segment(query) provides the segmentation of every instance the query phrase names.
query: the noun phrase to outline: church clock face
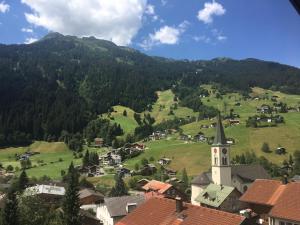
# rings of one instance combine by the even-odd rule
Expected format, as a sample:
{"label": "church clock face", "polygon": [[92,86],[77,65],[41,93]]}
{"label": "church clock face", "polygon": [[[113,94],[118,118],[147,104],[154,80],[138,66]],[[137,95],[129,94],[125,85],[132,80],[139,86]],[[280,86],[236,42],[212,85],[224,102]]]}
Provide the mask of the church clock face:
{"label": "church clock face", "polygon": [[227,149],[225,148],[223,148],[222,151],[223,154],[227,154]]}
{"label": "church clock face", "polygon": [[215,153],[217,153],[217,149],[215,147],[214,152]]}

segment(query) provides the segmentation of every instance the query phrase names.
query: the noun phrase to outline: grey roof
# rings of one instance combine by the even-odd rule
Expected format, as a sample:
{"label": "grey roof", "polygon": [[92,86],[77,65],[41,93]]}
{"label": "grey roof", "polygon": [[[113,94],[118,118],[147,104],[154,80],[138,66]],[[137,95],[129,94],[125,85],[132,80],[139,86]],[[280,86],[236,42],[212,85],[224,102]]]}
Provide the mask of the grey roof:
{"label": "grey roof", "polygon": [[144,196],[142,195],[138,195],[136,196],[127,196],[117,197],[105,198],[104,201],[109,213],[111,217],[116,217],[123,216],[127,215],[126,206],[131,203],[136,203],[137,205],[138,206],[144,202],[145,200]]}
{"label": "grey roof", "polygon": [[232,175],[236,175],[240,177],[244,182],[248,182],[246,181],[252,182],[257,179],[271,179],[271,177],[267,172],[261,165],[257,164],[253,164],[251,165],[232,165]]}
{"label": "grey roof", "polygon": [[216,134],[214,140],[213,145],[227,145],[226,137],[224,131],[224,130],[221,119],[221,115],[219,113],[217,117]]}
{"label": "grey roof", "polygon": [[92,196],[96,196],[103,199],[104,197],[104,195],[98,192],[96,192],[93,190],[85,188],[85,189],[80,190],[79,193],[79,197],[80,199],[85,198],[92,195]]}
{"label": "grey roof", "polygon": [[205,172],[197,176],[192,180],[191,184],[202,185],[207,185],[211,183],[212,179],[212,174],[208,172]]}
{"label": "grey roof", "polygon": [[[232,176],[237,176],[245,183],[249,183],[254,181],[257,179],[271,179],[271,177],[267,172],[261,165],[257,164],[253,164],[251,165],[231,165]],[[193,179],[191,183],[197,185],[207,185],[211,183],[212,181],[212,177],[211,172],[204,172]]]}

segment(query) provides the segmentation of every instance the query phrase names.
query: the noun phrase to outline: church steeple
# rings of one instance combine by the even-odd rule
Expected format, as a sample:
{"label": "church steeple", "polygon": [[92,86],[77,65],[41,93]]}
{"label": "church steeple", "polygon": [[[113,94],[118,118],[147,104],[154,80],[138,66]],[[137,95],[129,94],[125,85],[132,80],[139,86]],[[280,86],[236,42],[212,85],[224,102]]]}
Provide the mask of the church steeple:
{"label": "church steeple", "polygon": [[225,145],[227,144],[226,137],[224,131],[223,124],[222,126],[221,116],[219,112],[217,116],[216,133],[213,143],[214,146]]}
{"label": "church steeple", "polygon": [[212,179],[213,183],[220,185],[224,185],[231,186],[231,176],[230,155],[230,147],[227,143],[226,137],[224,131],[220,114],[219,113],[217,117],[216,134],[211,149],[212,174]]}

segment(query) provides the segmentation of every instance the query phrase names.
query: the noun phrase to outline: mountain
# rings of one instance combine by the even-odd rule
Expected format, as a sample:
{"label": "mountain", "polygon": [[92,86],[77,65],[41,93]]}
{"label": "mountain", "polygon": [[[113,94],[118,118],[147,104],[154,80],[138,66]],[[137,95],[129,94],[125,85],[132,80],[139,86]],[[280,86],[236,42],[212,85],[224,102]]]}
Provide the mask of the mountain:
{"label": "mountain", "polygon": [[93,37],[81,38],[66,36],[56,33],[51,33],[39,41],[29,45],[0,45],[0,145],[12,143],[22,143],[27,140],[34,139],[57,139],[63,130],[73,133],[81,132],[88,122],[99,114],[108,111],[112,106],[117,104],[127,106],[138,112],[142,112],[152,104],[157,98],[155,91],[170,88],[175,85],[195,87],[202,83],[216,82],[229,89],[236,91],[247,91],[251,85],[281,90],[290,93],[300,93],[300,70],[296,68],[285,65],[253,59],[237,60],[222,58],[194,61],[168,59],[160,57],[151,57],[131,48],[118,46],[111,42],[97,39]]}

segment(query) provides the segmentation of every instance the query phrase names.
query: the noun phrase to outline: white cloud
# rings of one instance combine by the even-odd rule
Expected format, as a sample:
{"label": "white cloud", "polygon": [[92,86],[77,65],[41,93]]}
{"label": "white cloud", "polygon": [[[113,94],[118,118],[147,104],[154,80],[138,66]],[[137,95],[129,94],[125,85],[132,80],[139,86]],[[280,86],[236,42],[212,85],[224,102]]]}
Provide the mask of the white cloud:
{"label": "white cloud", "polygon": [[227,39],[227,37],[222,35],[218,36],[217,35],[217,39],[220,41],[223,41]]}
{"label": "white cloud", "polygon": [[26,38],[25,42],[23,43],[26,44],[30,44],[35,42],[39,40],[36,38]]}
{"label": "white cloud", "polygon": [[5,13],[9,11],[10,7],[9,5],[4,2],[6,1],[2,1],[1,3],[0,1],[0,13]]}
{"label": "white cloud", "polygon": [[153,46],[162,44],[173,45],[178,43],[180,39],[180,37],[186,30],[189,24],[189,22],[188,21],[184,21],[176,27],[166,26],[161,27],[159,30],[152,34],[149,34],[149,37],[146,39],[140,44],[139,44],[142,48],[146,50],[150,50]]}
{"label": "white cloud", "polygon": [[225,14],[226,10],[221,4],[216,2],[217,1],[212,1],[214,2],[207,2],[204,4],[204,8],[199,11],[197,16],[199,20],[203,22],[208,24],[213,22],[213,16],[220,16]]}
{"label": "white cloud", "polygon": [[167,3],[167,0],[161,0],[162,7],[163,5],[164,7]]}
{"label": "white cloud", "polygon": [[21,31],[27,33],[33,33],[33,30],[29,28],[22,28]]}
{"label": "white cloud", "polygon": [[147,0],[83,0],[30,0],[20,0],[25,4],[29,6],[33,12],[25,14],[27,21],[32,24],[43,27],[51,31],[55,31],[64,34],[80,36],[94,36],[103,39],[110,40],[120,45],[126,45],[130,44],[133,38],[142,26],[142,19],[147,6]]}
{"label": "white cloud", "polygon": [[148,4],[146,8],[145,13],[149,15],[154,15],[155,13],[155,6],[150,4]]}
{"label": "white cloud", "polygon": [[209,43],[211,42],[211,38],[204,35],[200,36],[194,36],[193,38],[196,42],[200,42]]}

